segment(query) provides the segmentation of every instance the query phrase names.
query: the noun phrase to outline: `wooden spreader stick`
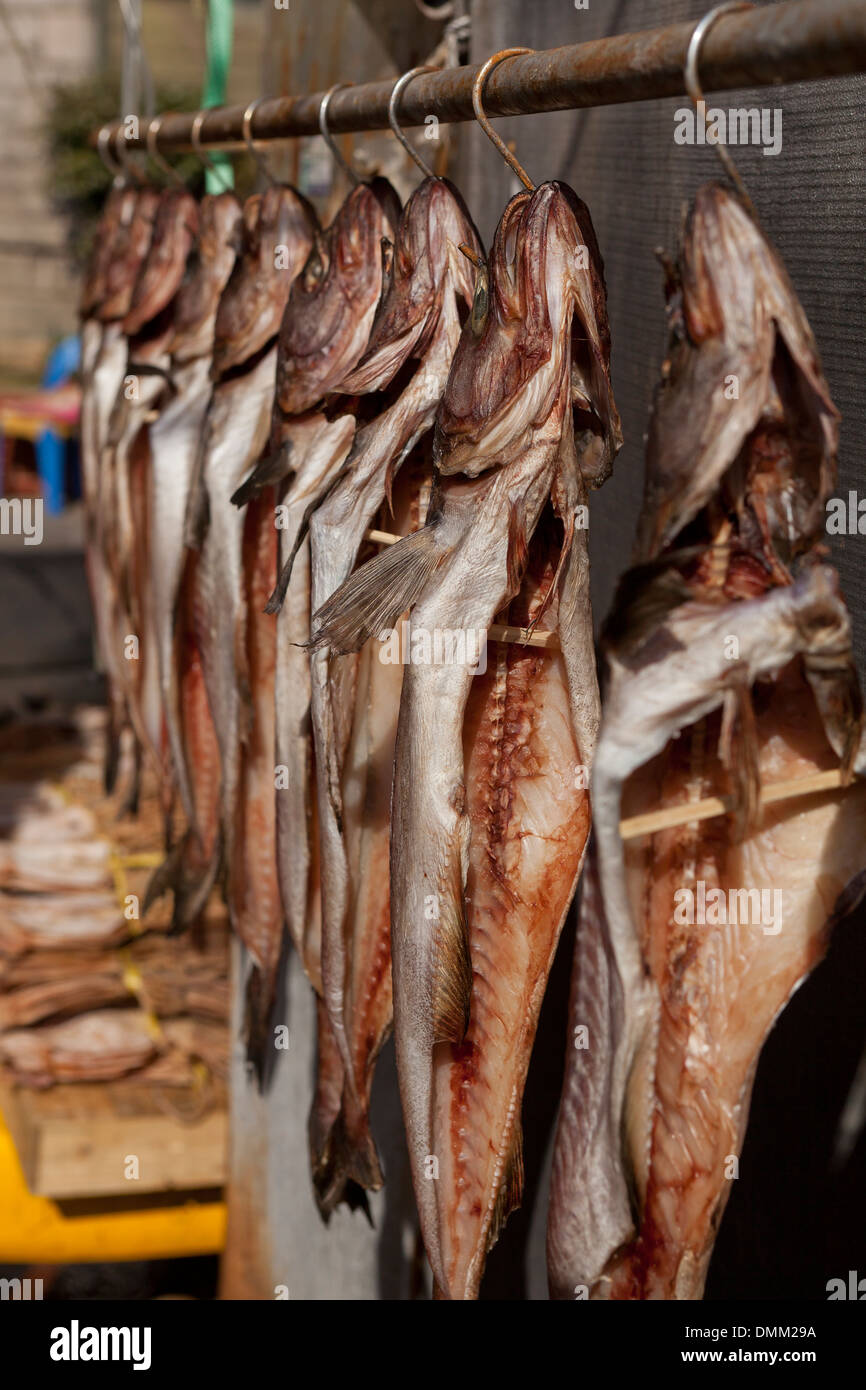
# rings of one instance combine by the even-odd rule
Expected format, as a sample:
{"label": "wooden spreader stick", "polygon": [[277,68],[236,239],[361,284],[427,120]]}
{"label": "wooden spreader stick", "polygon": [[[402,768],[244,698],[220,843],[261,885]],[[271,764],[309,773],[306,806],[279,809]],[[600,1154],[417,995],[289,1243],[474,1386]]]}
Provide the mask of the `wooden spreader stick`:
{"label": "wooden spreader stick", "polygon": [[[689,823],[706,820],[731,813],[735,808],[735,799],[731,797],[709,797],[693,803],[685,803],[621,820],[619,828],[622,840],[630,840]],[[841,769],[831,770],[761,787],[760,802],[765,805],[844,787]],[[559,650],[559,641],[555,632],[529,631],[523,628],[494,624],[487,632],[491,640]],[[402,537],[384,531],[372,530],[366,534],[371,542],[389,545],[396,543]]]}
{"label": "wooden spreader stick", "polygon": [[[619,828],[622,840],[629,840],[681,825],[709,819],[732,812],[735,808],[735,799],[731,797],[711,797],[692,803],[685,803],[621,820]],[[844,787],[841,769],[833,769],[799,778],[770,784],[761,788],[760,802],[765,805]]]}

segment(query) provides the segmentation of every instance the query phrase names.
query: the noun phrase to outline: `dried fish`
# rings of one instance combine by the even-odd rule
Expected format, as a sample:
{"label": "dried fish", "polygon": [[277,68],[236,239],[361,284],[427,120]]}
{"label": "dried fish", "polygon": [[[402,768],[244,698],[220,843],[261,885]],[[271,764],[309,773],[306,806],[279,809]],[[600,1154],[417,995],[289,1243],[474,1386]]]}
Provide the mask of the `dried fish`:
{"label": "dried fish", "polygon": [[[579,926],[571,1004],[575,1046],[570,1048],[554,1158],[548,1245],[552,1293],[560,1297],[699,1299],[747,1118],[752,1081],[764,1039],[786,1000],[821,956],[833,922],[856,902],[866,885],[866,788],[759,808],[758,788],[842,763],[844,774],[863,769],[860,696],[851,655],[849,617],[820,544],[825,501],[834,484],[838,421],[808,324],[775,252],[736,195],[712,184],[699,191],[684,234],[679,264],[669,275],[671,342],[648,436],[646,484],[635,566],[624,578],[607,631],[608,686],[593,774],[594,850]],[[739,813],[729,818],[687,823],[623,844],[618,820],[662,802],[685,806],[707,794],[734,794]]]}
{"label": "dried fish", "polygon": [[[520,1101],[547,971],[579,871],[588,824],[585,784],[574,773],[591,759],[598,715],[588,591],[585,512],[588,489],[603,482],[621,439],[608,373],[608,338],[600,257],[587,209],[565,185],[546,184],[509,202],[498,227],[489,262],[479,274],[472,311],[462,333],[437,419],[434,487],[426,526],[359,570],[319,613],[321,636],[337,651],[354,650],[412,608],[411,630],[421,649],[405,667],[396,750],[391,836],[391,913],[397,1058],[414,1181],[425,1244],[441,1297],[475,1297],[486,1252],[520,1192]],[[472,689],[480,653],[466,644],[511,605],[531,624],[547,610],[558,623],[562,653],[499,658],[488,688]],[[435,634],[463,636],[463,651],[435,659]],[[492,954],[486,941],[506,934],[507,952]],[[551,780],[550,794],[535,787],[542,772]],[[466,891],[476,874],[478,904]],[[532,751],[522,762],[520,741]]]}

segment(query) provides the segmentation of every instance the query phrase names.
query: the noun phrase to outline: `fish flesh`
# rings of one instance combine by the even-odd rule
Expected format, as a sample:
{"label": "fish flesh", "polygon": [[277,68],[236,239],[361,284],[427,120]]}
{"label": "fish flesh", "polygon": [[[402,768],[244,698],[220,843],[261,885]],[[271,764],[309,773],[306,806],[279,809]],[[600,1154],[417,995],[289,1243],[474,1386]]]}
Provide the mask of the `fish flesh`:
{"label": "fish flesh", "polygon": [[[369,1105],[375,1060],[391,1029],[390,928],[387,864],[390,782],[402,677],[402,661],[382,663],[378,632],[357,658],[344,656],[332,662],[327,646],[318,640],[311,659],[311,708],[317,771],[323,918],[322,963],[325,1004],[345,1069],[344,1102],[328,1141],[328,1161],[317,1164],[326,1181],[319,1203],[329,1210],[340,1200],[347,1181],[376,1190],[384,1181],[369,1127]],[[429,177],[414,192],[405,207],[396,235],[389,283],[381,301],[363,357],[341,386],[347,392],[382,393],[382,408],[359,429],[340,477],[310,519],[313,611],[318,612],[355,567],[367,530],[386,501],[392,504],[392,523],[406,530],[422,484],[429,496],[429,469],[418,476],[400,505],[393,505],[394,479],[402,464],[433,425],[465,318],[475,297],[471,260],[481,256],[481,241],[459,194],[447,181]],[[415,506],[415,529],[424,520]]]}
{"label": "fish flesh", "polygon": [[[787,1000],[824,953],[832,924],[856,903],[866,886],[866,788],[858,778],[849,789],[760,806],[760,788],[840,766],[844,783],[865,769],[860,692],[851,654],[850,621],[821,544],[826,502],[835,484],[838,420],[808,323],[778,256],[739,197],[716,184],[700,189],[684,231],[678,263],[668,267],[670,343],[647,438],[645,492],[633,567],[623,579],[603,640],[608,670],[603,719],[592,775],[594,835],[575,953],[566,1075],[555,1144],[548,1231],[549,1280],[554,1298],[699,1299],[745,1133],[752,1084],[764,1039]],[[619,821],[664,805],[684,807],[684,823],[624,841]],[[733,798],[731,816],[685,821],[688,804],[716,794]]]}
{"label": "fish flesh", "polygon": [[[435,425],[434,484],[426,526],[356,572],[318,615],[325,639],[336,652],[354,650],[412,608],[410,638],[419,648],[405,667],[396,744],[391,831],[391,907],[395,1034],[402,1103],[423,1237],[440,1298],[475,1298],[487,1250],[520,1194],[520,1102],[547,972],[576,882],[589,822],[585,784],[574,772],[590,762],[599,717],[588,588],[585,506],[589,490],[606,478],[622,438],[609,379],[609,343],[601,262],[588,211],[567,186],[551,182],[511,200],[499,224],[488,263],[479,269],[472,310],[463,328]],[[512,605],[530,627],[547,612],[556,623],[560,653],[498,654],[488,686],[473,686],[488,628]],[[436,657],[436,635],[452,634],[458,645]]]}

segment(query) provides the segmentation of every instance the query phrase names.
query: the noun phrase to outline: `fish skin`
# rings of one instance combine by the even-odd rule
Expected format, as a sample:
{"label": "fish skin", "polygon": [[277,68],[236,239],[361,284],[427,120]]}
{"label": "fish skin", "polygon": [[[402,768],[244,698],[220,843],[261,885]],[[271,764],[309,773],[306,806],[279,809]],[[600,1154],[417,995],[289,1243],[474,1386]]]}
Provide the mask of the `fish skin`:
{"label": "fish skin", "polygon": [[[475,305],[462,333],[437,420],[434,455],[437,471],[426,527],[356,573],[335,597],[323,627],[334,650],[352,650],[411,606],[413,630],[485,631],[522,589],[534,532],[550,500],[562,505],[605,477],[621,440],[606,362],[607,328],[601,267],[584,207],[563,185],[549,184],[512,199],[501,218],[486,271],[478,279]],[[402,1101],[422,1233],[440,1297],[474,1297],[486,1242],[495,1240],[497,1223],[507,1214],[485,1175],[474,1172],[480,1198],[462,1218],[457,1174],[435,1147],[444,1130],[451,1146],[462,1141],[447,1123],[474,1002],[471,940],[480,941],[484,911],[476,922],[464,896],[472,849],[471,807],[477,807],[477,787],[468,788],[462,736],[474,673],[466,662],[406,665],[398,724],[392,810],[391,885],[395,1035]],[[565,623],[560,633],[568,690],[567,706],[583,762],[589,762],[598,709],[594,666],[565,657],[568,648],[583,652],[590,623],[584,533],[566,513],[562,542],[571,585]],[[512,1070],[496,1080],[515,1113],[531,1039],[515,1040]],[[558,909],[533,926],[547,934],[551,956],[562,920]],[[583,847],[578,845],[562,897],[568,906]],[[483,1118],[483,1095],[475,1097],[466,1122]],[[438,1156],[440,1179],[428,1179],[426,1165]],[[586,797],[577,787],[567,823]],[[544,963],[533,987],[543,988]],[[585,267],[575,253],[586,246]],[[576,345],[591,338],[588,351]]]}
{"label": "fish skin", "polygon": [[[672,342],[647,439],[647,475],[634,569],[624,577],[606,633],[608,686],[592,781],[595,841],[577,936],[570,1023],[590,1028],[590,1048],[567,1051],[566,1076],[555,1144],[548,1230],[548,1261],[553,1298],[699,1299],[728,1191],[726,1163],[742,1146],[753,1076],[764,1039],[790,995],[824,952],[832,923],[855,904],[866,885],[866,790],[859,784],[843,798],[821,796],[759,809],[759,785],[807,775],[841,760],[844,771],[863,771],[862,709],[850,647],[850,624],[834,570],[820,558],[818,514],[834,484],[837,419],[804,316],[774,251],[734,195],[713,185],[699,193],[670,282]],[[723,890],[780,889],[784,920],[779,935],[750,922],[689,925],[674,918],[675,892],[698,884]],[[740,807],[736,816],[679,827],[624,844],[619,835],[620,815],[731,790]],[[715,398],[728,371],[739,375],[745,387],[720,419]]]}
{"label": "fish skin", "polygon": [[[235,827],[263,809],[238,803],[243,795],[241,743],[250,736],[251,702],[265,697],[250,687],[243,553],[244,515],[231,502],[234,491],[258,461],[269,439],[277,355],[276,332],[294,278],[307,259],[316,228],[308,204],[292,188],[270,188],[245,216],[247,227],[254,223],[255,235],[246,243],[218,308],[213,371],[225,373],[214,384],[199,461],[199,474],[190,497],[187,519],[187,538],[199,551],[195,564],[195,605],[205,682],[220,751],[223,852],[228,870],[227,897],[231,921],[252,954],[254,979],[249,986],[248,1035],[261,1073],[262,1043],[269,1007],[269,981],[261,979],[256,959],[270,960],[245,904],[243,874],[238,871],[242,846],[236,846]],[[267,792],[272,807],[275,794],[272,759]],[[251,791],[256,798],[266,795],[259,781]],[[273,712],[273,678],[268,693]],[[275,847],[272,841],[269,852],[275,866]],[[277,265],[276,247],[285,248]],[[261,340],[265,325],[270,336]]]}
{"label": "fish skin", "polygon": [[[387,862],[388,810],[376,823],[378,835],[367,836],[351,856],[345,802],[366,785],[366,796],[382,808],[381,781],[374,768],[392,763],[401,681],[401,667],[380,668],[377,633],[360,658],[332,661],[327,646],[319,642],[311,660],[311,709],[316,758],[322,873],[323,931],[323,985],[332,1030],[343,1059],[346,1082],[338,1133],[330,1144],[327,1204],[338,1203],[348,1181],[375,1189],[382,1185],[381,1169],[369,1128],[369,1105],[374,1061],[391,1027],[391,1011],[386,873],[370,878],[372,861]],[[318,613],[353,570],[366,532],[391,492],[393,476],[419,440],[432,427],[460,334],[460,303],[470,309],[474,295],[469,263],[457,248],[462,242],[480,256],[481,242],[459,194],[444,180],[426,179],[405,207],[395,241],[391,280],[381,300],[364,357],[342,384],[347,391],[383,391],[406,364],[416,363],[410,380],[372,421],[360,428],[340,479],[310,518],[313,610]],[[373,747],[373,769],[364,758],[346,769],[351,744]],[[359,678],[367,694],[356,707],[355,689]]]}

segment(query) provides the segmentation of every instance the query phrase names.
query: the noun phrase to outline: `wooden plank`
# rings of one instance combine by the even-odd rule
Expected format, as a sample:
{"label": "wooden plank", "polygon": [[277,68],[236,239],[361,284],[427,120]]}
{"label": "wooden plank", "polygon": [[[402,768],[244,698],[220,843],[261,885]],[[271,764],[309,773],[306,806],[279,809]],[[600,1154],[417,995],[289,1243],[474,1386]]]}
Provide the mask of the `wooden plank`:
{"label": "wooden plank", "polygon": [[[197,1119],[186,1120],[168,1110],[165,1087],[158,1095],[148,1087],[131,1082],[63,1085],[42,1091],[0,1086],[0,1108],[12,1135],[31,1193],[61,1199],[101,1196],[110,1197],[216,1188],[224,1184],[227,1117],[222,1105]],[[138,1177],[126,1175],[134,1170],[130,1160],[136,1158]]]}

